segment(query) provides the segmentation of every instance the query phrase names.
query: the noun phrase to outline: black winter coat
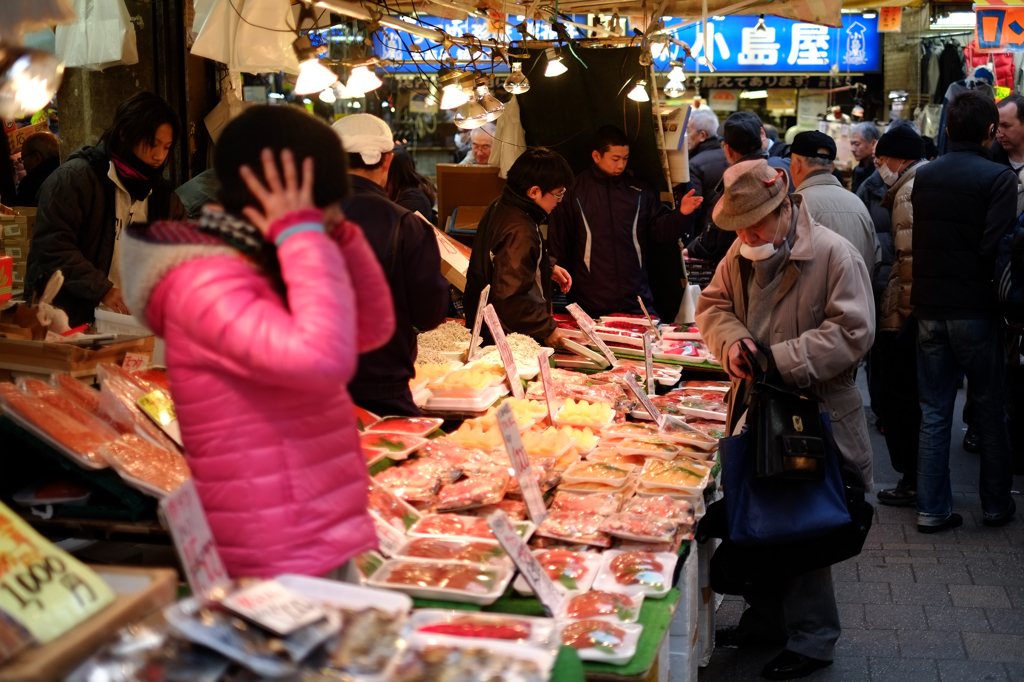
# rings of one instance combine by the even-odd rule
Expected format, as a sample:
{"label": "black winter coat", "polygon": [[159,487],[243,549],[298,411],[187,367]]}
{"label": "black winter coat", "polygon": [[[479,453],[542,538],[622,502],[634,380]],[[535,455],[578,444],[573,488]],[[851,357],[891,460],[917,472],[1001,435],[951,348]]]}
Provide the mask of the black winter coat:
{"label": "black winter coat", "polygon": [[[95,309],[113,285],[107,277],[112,263],[116,234],[115,184],[108,177],[110,159],[103,147],[84,147],[74,153],[50,175],[40,190],[38,212],[27,267],[25,296],[30,301],[33,294],[42,290],[51,275],[57,270],[63,271],[64,283],[53,304],[67,313],[72,327],[92,321]],[[186,219],[185,209],[176,194],[162,181],[154,189],[148,200],[147,218],[150,222],[160,220],[182,221]]]}
{"label": "black winter coat", "polygon": [[891,214],[889,210],[881,206],[881,202],[889,188],[876,170],[861,183],[856,193],[870,213],[881,248],[881,260],[875,271],[872,282],[872,287],[877,305],[887,284],[895,259],[895,250],[891,224]]}
{"label": "black winter coat", "polygon": [[60,165],[59,157],[53,157],[42,162],[31,171],[27,173],[18,185],[14,201],[11,205],[22,207],[34,207],[38,206],[39,193],[43,184]]}
{"label": "black winter coat", "polygon": [[994,163],[989,149],[979,144],[952,142],[950,152],[919,168],[916,175],[912,196],[914,216],[913,243],[913,286],[911,296],[915,316],[927,320],[982,319],[999,314],[992,285],[996,251],[1000,240],[1016,222],[1017,178],[1010,168]]}
{"label": "black winter coat", "polygon": [[[549,219],[549,249],[556,262],[570,273],[574,282],[567,298],[578,303],[592,317],[618,312],[640,314],[639,295],[650,312],[654,308],[647,270],[649,250],[655,248],[677,248],[678,241],[693,218],[665,206],[656,191],[642,181],[625,174],[615,177],[608,177],[594,165],[577,176],[564,197]],[[663,311],[666,316],[673,316],[676,311]]]}
{"label": "black winter coat", "polygon": [[876,174],[876,172],[872,158],[868,158],[858,164],[852,171],[851,191],[857,193],[862,184],[873,174]]}
{"label": "black winter coat", "polygon": [[414,366],[417,350],[415,329],[426,331],[433,329],[444,321],[449,303],[448,284],[440,272],[440,254],[432,226],[416,215],[390,201],[384,189],[371,180],[355,175],[349,175],[353,194],[342,204],[346,217],[359,225],[375,253],[388,279],[395,308],[396,330],[391,340],[383,347],[360,356],[357,374],[348,387],[355,403],[385,401],[405,397],[412,402],[408,382],[415,376]]}
{"label": "black winter coat", "polygon": [[465,294],[467,328],[474,325],[480,293],[490,283],[489,302],[493,305],[505,331],[525,334],[542,343],[557,326],[551,314],[552,288],[552,263],[538,224],[548,220],[545,211],[529,198],[517,194],[507,185],[501,196],[490,205],[479,223],[472,250]]}
{"label": "black winter coat", "polygon": [[[690,181],[685,191],[695,190],[697,196],[704,197],[704,201],[694,214],[695,228],[699,234],[709,222],[715,202],[718,196],[717,188],[729,164],[724,151],[721,147],[721,139],[716,136],[703,141],[691,152],[689,164]],[[692,239],[696,234],[687,236]]]}

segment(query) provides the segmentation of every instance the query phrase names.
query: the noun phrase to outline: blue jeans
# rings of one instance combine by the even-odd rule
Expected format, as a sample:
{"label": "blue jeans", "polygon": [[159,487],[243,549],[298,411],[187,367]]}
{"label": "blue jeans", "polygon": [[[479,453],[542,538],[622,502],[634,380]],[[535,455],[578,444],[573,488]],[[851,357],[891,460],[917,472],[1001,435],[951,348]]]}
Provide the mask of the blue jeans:
{"label": "blue jeans", "polygon": [[979,430],[981,438],[981,468],[979,489],[983,511],[987,514],[999,514],[1006,511],[1011,503],[1012,468],[1011,451],[1004,407],[1004,380],[1003,321],[994,319],[973,320],[919,320],[918,343],[918,383],[922,414],[918,458],[917,510],[919,525],[940,525],[953,510],[949,465],[950,445],[958,369],[962,369],[967,379],[968,397],[973,403],[973,425]]}

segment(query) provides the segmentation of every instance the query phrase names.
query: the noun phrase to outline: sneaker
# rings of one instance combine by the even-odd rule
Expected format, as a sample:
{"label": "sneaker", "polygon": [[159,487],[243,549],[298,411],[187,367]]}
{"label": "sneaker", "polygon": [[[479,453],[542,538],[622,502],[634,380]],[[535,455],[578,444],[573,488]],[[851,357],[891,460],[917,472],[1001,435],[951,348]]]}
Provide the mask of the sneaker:
{"label": "sneaker", "polygon": [[1004,525],[1008,523],[1014,519],[1016,512],[1016,504],[1012,497],[1008,508],[1005,512],[998,514],[991,514],[985,513],[983,516],[983,525],[991,527],[996,527]]}
{"label": "sneaker", "polygon": [[963,449],[970,453],[979,453],[981,448],[980,443],[980,434],[973,426],[969,426],[963,440]]}
{"label": "sneaker", "polygon": [[919,523],[917,527],[918,532],[928,534],[936,533],[948,529],[956,528],[961,526],[963,522],[962,516],[956,513],[951,513],[947,518],[937,525],[923,525]]}
{"label": "sneaker", "polygon": [[880,504],[897,507],[916,506],[917,498],[916,490],[904,486],[902,479],[894,489],[883,490],[878,493],[877,498]]}

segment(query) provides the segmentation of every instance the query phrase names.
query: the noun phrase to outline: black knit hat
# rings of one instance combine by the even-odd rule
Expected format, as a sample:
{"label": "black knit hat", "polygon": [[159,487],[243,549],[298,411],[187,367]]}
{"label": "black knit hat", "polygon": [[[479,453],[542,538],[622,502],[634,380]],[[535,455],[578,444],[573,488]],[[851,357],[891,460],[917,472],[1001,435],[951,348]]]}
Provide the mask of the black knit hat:
{"label": "black knit hat", "polygon": [[[805,131],[796,135],[791,146],[791,153],[800,156],[835,160],[837,153],[837,147],[833,138],[826,134],[819,131]],[[818,151],[825,148],[824,152]]]}
{"label": "black knit hat", "polygon": [[903,125],[896,127],[891,127],[878,141],[874,152],[876,157],[884,156],[906,160],[917,160],[925,157],[925,143],[921,136],[908,125]]}
{"label": "black knit hat", "polygon": [[745,155],[762,148],[761,134],[762,124],[758,116],[750,112],[737,112],[730,115],[723,124],[723,141],[736,152]]}

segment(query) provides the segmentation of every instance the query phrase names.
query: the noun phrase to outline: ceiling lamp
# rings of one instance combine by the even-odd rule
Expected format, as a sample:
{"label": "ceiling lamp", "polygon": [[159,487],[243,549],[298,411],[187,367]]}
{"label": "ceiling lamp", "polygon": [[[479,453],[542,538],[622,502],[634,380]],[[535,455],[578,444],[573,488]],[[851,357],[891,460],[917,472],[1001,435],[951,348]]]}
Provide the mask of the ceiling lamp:
{"label": "ceiling lamp", "polygon": [[544,75],[547,77],[556,77],[566,72],[567,68],[562,61],[562,56],[557,48],[547,48],[545,51],[548,61]]}
{"label": "ceiling lamp", "polygon": [[332,88],[327,88],[319,94],[319,99],[323,102],[328,104],[332,104],[338,100],[337,96]]}
{"label": "ceiling lamp", "polygon": [[668,75],[668,81],[663,90],[666,97],[675,98],[682,96],[686,92],[685,81],[685,73],[678,63],[673,63],[673,67]]}
{"label": "ceiling lamp", "polygon": [[632,100],[638,102],[649,102],[650,98],[646,90],[646,80],[639,80],[633,89],[628,93],[627,97]]}
{"label": "ceiling lamp", "polygon": [[440,105],[440,109],[445,110],[455,109],[463,105],[469,101],[471,93],[462,88],[461,80],[468,75],[465,71],[445,67],[440,70],[438,82],[442,89],[442,93]]}
{"label": "ceiling lamp", "polygon": [[522,62],[513,62],[511,66],[512,73],[506,80],[504,84],[504,89],[511,94],[522,94],[530,90],[530,84],[525,74],[522,73]]}
{"label": "ceiling lamp", "polygon": [[357,98],[381,87],[383,83],[369,67],[365,66],[357,66],[352,69],[349,79],[345,84],[345,88]]}
{"label": "ceiling lamp", "polygon": [[760,14],[754,29],[755,32],[767,32],[767,27],[765,23],[764,14]]}
{"label": "ceiling lamp", "polygon": [[63,65],[54,55],[47,52],[26,48],[0,45],[0,117],[11,118],[19,118],[33,114],[44,108],[53,98],[61,82],[64,69]]}
{"label": "ceiling lamp", "polygon": [[454,117],[454,122],[457,127],[461,129],[474,129],[482,126],[489,122],[489,113],[476,98],[476,96],[471,94],[468,100],[456,110]]}
{"label": "ceiling lamp", "polygon": [[495,121],[504,111],[504,105],[491,94],[487,85],[478,85],[476,92],[476,96],[477,100],[487,113],[486,114],[487,122]]}
{"label": "ceiling lamp", "polygon": [[312,45],[307,35],[302,35],[295,42],[293,47],[299,60],[299,75],[296,81],[295,90],[295,95],[306,95],[318,93],[332,86],[338,79],[338,74],[319,63],[318,49]]}

